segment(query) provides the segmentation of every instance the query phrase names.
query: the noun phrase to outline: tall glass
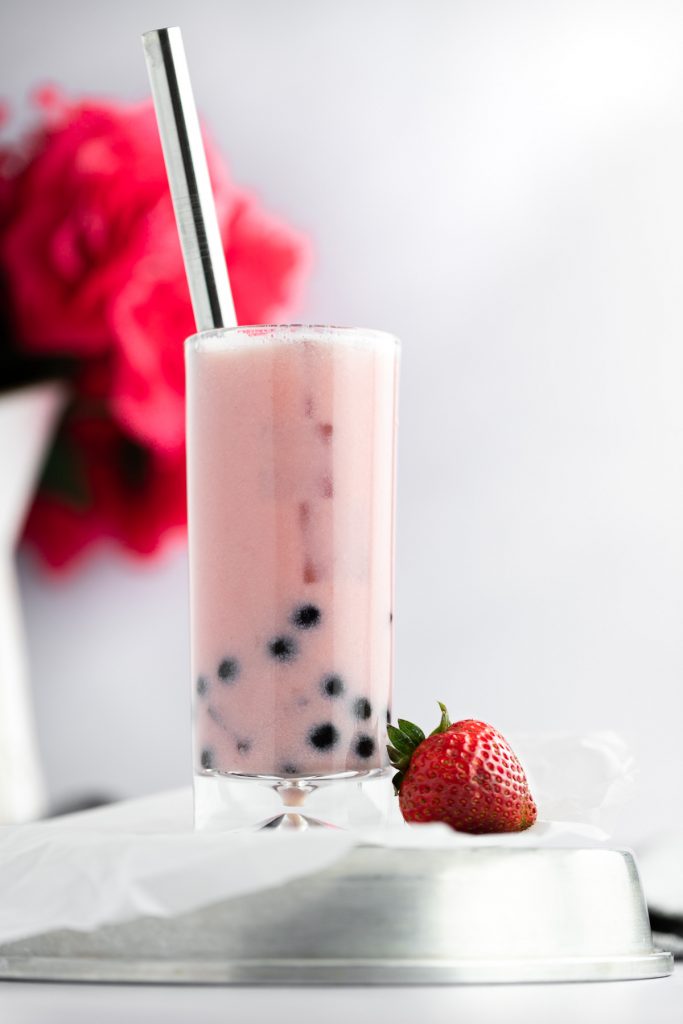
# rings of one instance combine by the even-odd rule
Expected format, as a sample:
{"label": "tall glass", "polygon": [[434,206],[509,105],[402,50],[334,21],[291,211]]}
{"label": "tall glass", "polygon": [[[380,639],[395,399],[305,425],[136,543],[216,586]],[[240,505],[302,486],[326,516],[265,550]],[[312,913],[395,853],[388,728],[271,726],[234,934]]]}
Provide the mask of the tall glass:
{"label": "tall glass", "polygon": [[[390,334],[360,329],[294,325],[231,328],[200,333],[186,341],[188,481],[195,794],[195,819],[198,827],[230,827],[259,817],[253,782],[275,789],[287,810],[300,805],[308,793],[331,780],[361,778],[384,770],[386,734],[392,691],[395,455],[399,343]],[[233,816],[235,783],[241,783],[242,813]],[[244,812],[245,780],[252,783],[245,800],[255,808]]]}

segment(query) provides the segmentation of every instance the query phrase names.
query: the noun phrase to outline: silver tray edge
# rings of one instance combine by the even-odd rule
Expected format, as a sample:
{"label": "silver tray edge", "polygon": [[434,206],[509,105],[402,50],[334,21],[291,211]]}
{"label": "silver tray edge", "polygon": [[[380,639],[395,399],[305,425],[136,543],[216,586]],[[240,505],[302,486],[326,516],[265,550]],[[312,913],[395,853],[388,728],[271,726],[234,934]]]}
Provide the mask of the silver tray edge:
{"label": "silver tray edge", "polygon": [[219,985],[228,984],[291,985],[388,985],[495,984],[551,982],[615,981],[661,978],[670,975],[673,969],[673,956],[669,953],[656,950],[646,955],[599,959],[578,957],[519,960],[360,960],[344,959],[317,960],[238,960],[202,963],[185,961],[137,960],[104,961],[88,958],[0,957],[0,977],[6,980],[74,981],[92,983]]}

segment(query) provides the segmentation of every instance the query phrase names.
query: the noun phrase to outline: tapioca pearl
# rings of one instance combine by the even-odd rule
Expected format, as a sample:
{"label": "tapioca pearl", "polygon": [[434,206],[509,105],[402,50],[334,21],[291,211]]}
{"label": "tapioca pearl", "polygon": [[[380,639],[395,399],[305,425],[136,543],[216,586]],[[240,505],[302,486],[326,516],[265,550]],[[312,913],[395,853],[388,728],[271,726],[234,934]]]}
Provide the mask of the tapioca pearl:
{"label": "tapioca pearl", "polygon": [[248,739],[241,739],[243,740],[238,740],[236,745],[238,753],[244,755],[249,753],[251,749],[252,745],[252,741]]}
{"label": "tapioca pearl", "polygon": [[391,724],[391,709],[387,707],[386,714],[386,721],[387,725]]}
{"label": "tapioca pearl", "polygon": [[329,698],[337,698],[343,695],[345,689],[345,685],[341,677],[335,674],[331,674],[324,677],[321,681],[320,688],[323,695]]}
{"label": "tapioca pearl", "polygon": [[268,644],[268,650],[270,655],[276,660],[282,662],[290,662],[295,659],[298,653],[298,644],[292,637],[284,635],[273,638]]}
{"label": "tapioca pearl", "polygon": [[372,714],[372,706],[370,702],[367,698],[359,698],[353,702],[353,716],[359,720],[366,720],[370,718]]}
{"label": "tapioca pearl", "polygon": [[393,610],[389,615],[389,623],[392,624],[393,624]]}
{"label": "tapioca pearl", "polygon": [[289,776],[294,776],[300,774],[297,765],[289,762],[282,765],[280,770],[282,775]]}
{"label": "tapioca pearl", "polygon": [[311,511],[309,502],[305,501],[299,502],[298,511],[298,518],[301,529],[304,530],[309,526]]}
{"label": "tapioca pearl", "polygon": [[305,562],[303,572],[303,582],[306,584],[311,584],[317,582],[320,577],[319,571],[315,564],[308,558]]}
{"label": "tapioca pearl", "polygon": [[200,760],[200,764],[203,769],[210,770],[214,768],[215,762],[213,750],[210,748],[205,748],[201,751]]}
{"label": "tapioca pearl", "polygon": [[323,423],[318,423],[318,431],[322,439],[325,443],[329,443],[332,437],[333,433],[333,425],[328,422]]}
{"label": "tapioca pearl", "polygon": [[321,486],[321,490],[323,498],[333,498],[334,494],[334,487],[332,477],[329,475],[325,475],[322,479]]}
{"label": "tapioca pearl", "polygon": [[197,680],[196,685],[196,692],[199,697],[205,696],[209,686],[209,681],[206,676],[200,675]]}
{"label": "tapioca pearl", "polygon": [[356,738],[353,748],[357,756],[366,759],[370,758],[375,753],[376,745],[374,738],[365,734],[361,734]]}
{"label": "tapioca pearl", "polygon": [[297,628],[303,630],[308,630],[317,627],[320,623],[322,615],[321,611],[316,605],[310,604],[305,604],[296,608],[291,617],[291,622]]}
{"label": "tapioca pearl", "polygon": [[329,750],[335,747],[339,739],[339,733],[335,726],[330,722],[326,722],[316,726],[310,731],[308,739],[310,744],[316,749],[321,751],[325,750]]}
{"label": "tapioca pearl", "polygon": [[240,665],[238,660],[233,657],[225,657],[219,664],[217,670],[217,674],[222,683],[228,683],[234,682],[238,676],[240,671]]}

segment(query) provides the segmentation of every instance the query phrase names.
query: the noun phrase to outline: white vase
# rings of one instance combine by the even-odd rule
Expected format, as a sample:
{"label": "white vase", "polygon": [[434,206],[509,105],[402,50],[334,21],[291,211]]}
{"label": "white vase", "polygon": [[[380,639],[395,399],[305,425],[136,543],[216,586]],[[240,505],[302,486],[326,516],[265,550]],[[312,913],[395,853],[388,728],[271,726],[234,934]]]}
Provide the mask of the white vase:
{"label": "white vase", "polygon": [[17,544],[48,446],[52,438],[56,419],[64,400],[64,390],[59,384],[50,383],[26,387],[0,394],[0,465],[2,473],[0,492],[0,823],[18,823],[38,818],[45,810],[45,794],[32,707],[15,558]]}

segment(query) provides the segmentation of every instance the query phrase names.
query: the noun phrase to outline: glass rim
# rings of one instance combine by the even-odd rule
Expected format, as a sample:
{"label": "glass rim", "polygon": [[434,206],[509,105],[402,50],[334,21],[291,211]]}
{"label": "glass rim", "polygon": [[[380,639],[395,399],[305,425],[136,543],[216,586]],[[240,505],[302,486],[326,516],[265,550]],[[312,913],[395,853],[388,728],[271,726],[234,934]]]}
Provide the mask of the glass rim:
{"label": "glass rim", "polygon": [[245,337],[255,341],[275,339],[280,331],[284,336],[310,332],[316,334],[315,338],[302,338],[303,341],[310,340],[321,341],[346,338],[350,340],[364,338],[400,349],[401,343],[398,337],[390,332],[369,328],[311,323],[286,323],[276,324],[241,325],[217,328],[194,333],[186,338],[185,346],[201,350],[202,343],[213,340]]}

